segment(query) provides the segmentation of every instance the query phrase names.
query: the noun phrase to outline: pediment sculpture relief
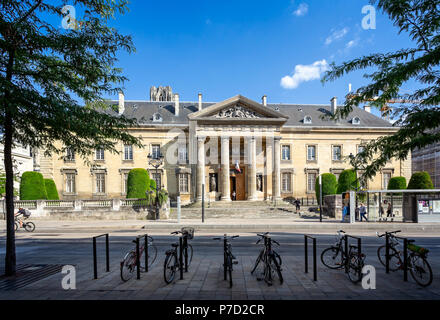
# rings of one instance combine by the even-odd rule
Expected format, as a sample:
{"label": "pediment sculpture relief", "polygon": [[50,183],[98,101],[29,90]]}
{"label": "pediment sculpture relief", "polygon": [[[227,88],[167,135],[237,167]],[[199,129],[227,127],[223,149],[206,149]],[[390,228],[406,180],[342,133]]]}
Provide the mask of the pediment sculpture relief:
{"label": "pediment sculpture relief", "polygon": [[219,112],[212,117],[217,118],[248,118],[253,119],[258,118],[262,118],[262,116],[256,112],[243,107],[244,106],[237,105],[219,111]]}

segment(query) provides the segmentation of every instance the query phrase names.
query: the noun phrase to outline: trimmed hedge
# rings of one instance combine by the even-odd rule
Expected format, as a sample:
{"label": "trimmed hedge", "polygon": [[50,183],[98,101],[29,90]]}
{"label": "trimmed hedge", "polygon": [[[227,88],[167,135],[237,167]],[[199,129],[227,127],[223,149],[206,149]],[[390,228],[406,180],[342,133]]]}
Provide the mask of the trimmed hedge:
{"label": "trimmed hedge", "polygon": [[430,176],[428,172],[424,171],[422,172],[417,172],[413,174],[408,184],[407,190],[408,189],[434,189],[434,185],[433,184]]}
{"label": "trimmed hedge", "polygon": [[[323,185],[322,195],[323,199],[325,195],[331,195],[336,194],[338,185],[336,176],[334,174],[330,173],[325,173],[323,174],[322,175],[322,187]],[[320,193],[319,176],[318,176],[315,183],[315,191],[316,197],[318,200],[319,205],[320,203]]]}
{"label": "trimmed hedge", "polygon": [[146,199],[146,191],[150,191],[150,180],[149,175],[147,170],[139,168],[130,170],[128,175],[127,184],[127,199]]}
{"label": "trimmed hedge", "polygon": [[401,176],[397,176],[399,177],[392,177],[389,182],[387,188],[389,190],[401,190],[406,189],[407,185],[406,178]]}
{"label": "trimmed hedge", "polygon": [[44,179],[45,186],[48,200],[59,200],[59,195],[57,190],[56,185],[53,179]]}
{"label": "trimmed hedge", "polygon": [[359,188],[359,182],[356,176],[356,172],[352,169],[347,169],[342,172],[339,177],[338,181],[337,194],[341,194],[350,190],[352,190],[355,188]]}
{"label": "trimmed hedge", "polygon": [[27,171],[22,174],[20,185],[20,200],[47,200],[47,194],[44,179],[42,174],[38,172]]}

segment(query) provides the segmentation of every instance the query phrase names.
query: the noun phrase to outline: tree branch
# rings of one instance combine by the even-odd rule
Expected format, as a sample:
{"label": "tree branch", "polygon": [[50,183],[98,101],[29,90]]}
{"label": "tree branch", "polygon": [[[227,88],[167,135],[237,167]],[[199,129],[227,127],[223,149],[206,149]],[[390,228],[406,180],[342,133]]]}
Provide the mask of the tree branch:
{"label": "tree branch", "polygon": [[29,11],[21,18],[15,23],[17,25],[21,23],[25,20],[27,19],[27,17],[31,15],[38,7],[42,2],[42,0],[38,0],[33,7],[31,7]]}

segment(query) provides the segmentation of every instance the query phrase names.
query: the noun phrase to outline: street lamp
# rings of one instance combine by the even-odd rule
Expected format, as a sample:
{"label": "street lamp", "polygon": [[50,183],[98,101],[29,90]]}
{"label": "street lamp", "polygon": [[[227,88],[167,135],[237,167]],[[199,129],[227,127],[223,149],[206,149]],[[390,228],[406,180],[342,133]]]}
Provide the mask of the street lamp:
{"label": "street lamp", "polygon": [[[163,163],[164,157],[160,153],[152,155],[150,154],[147,156],[149,165],[155,168],[156,170],[156,178],[158,175],[158,169]],[[159,211],[159,191],[161,187],[160,183],[156,180],[156,210],[155,219],[159,221],[160,216]]]}

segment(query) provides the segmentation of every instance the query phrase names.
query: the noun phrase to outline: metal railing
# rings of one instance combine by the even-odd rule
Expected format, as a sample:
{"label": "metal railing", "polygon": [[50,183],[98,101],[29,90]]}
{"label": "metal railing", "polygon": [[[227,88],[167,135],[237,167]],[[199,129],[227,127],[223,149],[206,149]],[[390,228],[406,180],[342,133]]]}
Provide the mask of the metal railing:
{"label": "metal railing", "polygon": [[109,234],[107,233],[108,234],[104,234],[93,237],[93,263],[94,275],[94,279],[98,279],[97,260],[97,238],[104,237],[105,235],[106,241],[105,239],[106,257],[106,272],[110,272],[109,250]]}
{"label": "metal railing", "polygon": [[349,262],[350,264],[348,253],[349,255],[349,238],[351,238],[357,240],[357,246],[358,260],[359,268],[361,267],[362,261],[362,242],[360,237],[353,236],[349,235],[344,235],[345,255],[346,255],[345,260],[345,273],[348,273],[349,271]]}
{"label": "metal railing", "polygon": [[305,262],[305,273],[308,273],[308,239],[311,239],[313,243],[313,280],[317,282],[317,243],[316,238],[308,235],[304,235],[304,242]]}

